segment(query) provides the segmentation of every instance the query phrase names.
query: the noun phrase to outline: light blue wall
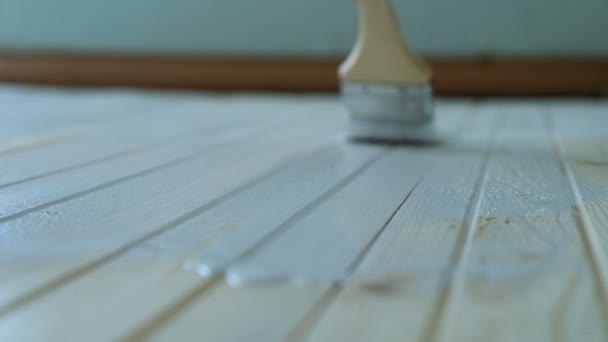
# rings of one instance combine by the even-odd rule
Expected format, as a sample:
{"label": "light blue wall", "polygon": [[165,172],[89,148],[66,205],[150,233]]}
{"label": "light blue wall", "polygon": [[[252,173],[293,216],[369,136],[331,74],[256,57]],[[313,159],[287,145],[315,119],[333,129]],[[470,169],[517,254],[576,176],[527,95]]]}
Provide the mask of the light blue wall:
{"label": "light blue wall", "polygon": [[[290,55],[332,55],[346,53],[356,36],[356,9],[351,0],[0,0],[0,49],[104,50],[126,52],[153,52],[180,53]],[[412,46],[428,55],[556,55],[608,55],[608,0],[394,0],[405,32]]]}

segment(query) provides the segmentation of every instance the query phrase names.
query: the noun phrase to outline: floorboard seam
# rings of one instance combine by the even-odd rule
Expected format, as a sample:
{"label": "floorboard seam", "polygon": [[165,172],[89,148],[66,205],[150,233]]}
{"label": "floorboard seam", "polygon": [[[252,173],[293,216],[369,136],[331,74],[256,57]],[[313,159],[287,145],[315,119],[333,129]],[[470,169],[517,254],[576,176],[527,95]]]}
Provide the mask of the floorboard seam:
{"label": "floorboard seam", "polygon": [[[146,234],[111,252],[100,258],[75,269],[60,276],[46,284],[12,301],[0,308],[0,317],[6,315],[22,306],[26,305],[49,292],[94,269],[111,261],[141,243],[165,233],[185,222],[192,219],[207,210],[217,205],[235,195],[246,190],[290,165],[291,159],[275,166],[265,173],[213,200],[200,207],[185,214],[153,231]],[[307,153],[313,153],[324,146],[324,145],[314,149]],[[124,212],[118,215],[125,215]]]}
{"label": "floorboard seam", "polygon": [[312,212],[328,199],[337,193],[342,189],[349,184],[358,176],[370,167],[377,161],[387,154],[391,149],[384,149],[350,174],[314,200],[305,206],[273,230],[257,241],[254,245],[250,246],[247,250],[237,257],[233,259],[231,263],[237,262],[255,253],[257,249],[268,243],[288,230],[292,226]]}
{"label": "floorboard seam", "polygon": [[129,149],[118,152],[105,156],[97,158],[84,162],[79,163],[66,167],[61,168],[38,175],[2,184],[0,184],[0,189],[6,188],[31,181],[51,176],[62,173],[67,172],[113,160],[147,151],[153,150],[159,148],[168,146],[182,139],[194,136],[198,134],[204,133],[208,130],[198,128],[198,130],[184,135],[175,136],[160,140],[152,143]]}
{"label": "floorboard seam", "polygon": [[605,318],[608,322],[608,263],[606,260],[606,255],[601,246],[597,232],[590,217],[586,207],[577,182],[576,177],[565,156],[553,120],[553,116],[548,113],[545,117],[546,128],[549,132],[552,142],[561,164],[563,170],[568,180],[569,186],[575,201],[574,209],[574,213],[577,224],[578,231],[584,246],[587,257],[591,263],[593,271],[603,304]]}
{"label": "floorboard seam", "polygon": [[64,202],[78,198],[97,191],[147,174],[183,163],[198,157],[229,145],[241,142],[252,136],[248,134],[234,139],[212,144],[182,157],[170,160],[148,169],[144,170],[101,184],[99,184],[86,190],[77,192],[73,194],[24,210],[2,217],[0,217],[0,225],[6,222],[52,206]]}
{"label": "floorboard seam", "polygon": [[219,277],[214,277],[216,278],[204,280],[200,278],[203,283],[187,293],[166,310],[161,311],[140,327],[136,329],[120,340],[133,342],[146,341],[161,329],[162,326],[173,320],[178,314],[193,304],[200,297],[220,284],[221,278]]}
{"label": "floorboard seam", "polygon": [[[285,339],[285,341],[296,342],[305,341],[307,337],[311,334],[322,319],[324,314],[328,311],[336,299],[343,289],[343,283],[337,282],[331,285],[329,289],[325,291],[321,297],[308,312],[305,317],[293,328]],[[406,195],[402,202],[386,221],[379,230],[366,245],[348,268],[350,271],[355,270],[364,259],[367,253],[382,234],[386,228],[393,219],[398,211],[404,206],[410,196],[421,182],[424,177],[424,174]],[[432,164],[429,169],[433,167]]]}
{"label": "floorboard seam", "polygon": [[470,203],[460,229],[460,233],[459,242],[454,252],[453,261],[447,271],[444,288],[439,295],[435,310],[433,314],[433,318],[429,320],[429,326],[424,332],[422,340],[427,341],[450,341],[454,338],[449,334],[453,332],[454,320],[454,316],[460,304],[459,302],[465,284],[466,276],[466,272],[470,260],[474,237],[477,230],[479,213],[482,201],[489,170],[489,166],[492,154],[495,148],[495,134],[501,122],[494,116],[494,125],[489,136],[490,143],[486,151],[481,167],[478,179],[474,187]]}

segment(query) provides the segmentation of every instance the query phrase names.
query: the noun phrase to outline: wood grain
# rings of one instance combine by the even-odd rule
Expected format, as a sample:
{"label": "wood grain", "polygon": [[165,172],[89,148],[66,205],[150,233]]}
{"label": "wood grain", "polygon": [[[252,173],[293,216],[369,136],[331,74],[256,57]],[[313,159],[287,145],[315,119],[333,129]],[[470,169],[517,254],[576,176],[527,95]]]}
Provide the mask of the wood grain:
{"label": "wood grain", "polygon": [[[133,239],[138,230],[161,229],[163,219],[158,220],[160,214],[167,220],[174,220],[176,215],[185,215],[190,218],[171,227],[170,232],[124,250],[78,279],[25,309],[19,311],[0,323],[0,332],[10,336],[20,330],[20,324],[26,321],[39,327],[28,331],[29,339],[37,339],[44,336],[59,340],[86,338],[92,329],[99,327],[100,321],[81,315],[81,311],[90,306],[96,306],[96,317],[105,317],[104,322],[113,325],[95,337],[101,340],[116,339],[137,327],[177,302],[191,291],[197,293],[200,286],[204,287],[206,282],[194,272],[185,272],[181,269],[183,259],[197,255],[205,245],[205,238],[213,239],[212,229],[216,226],[210,225],[208,235],[200,231],[201,221],[189,221],[205,210],[195,209],[238,183],[237,179],[246,180],[273,167],[273,162],[287,157],[286,153],[314,148],[310,141],[303,139],[300,143],[287,145],[283,149],[276,147],[269,153],[243,154],[244,148],[262,151],[270,147],[268,141],[264,149],[262,142],[252,147],[242,145],[218,154],[225,161],[210,164],[215,158],[206,158],[194,168],[201,178],[197,181],[177,189],[141,207],[131,209],[106,221],[104,227],[93,227],[89,232],[65,225],[59,226],[50,238],[47,233],[30,234],[30,241],[20,241],[15,237],[4,244],[17,253],[21,244],[33,245],[32,239],[46,244],[52,243],[54,249],[68,249],[74,244],[81,245],[93,235],[107,235],[109,230],[113,230],[112,239],[116,242],[108,244],[107,248],[117,248]],[[32,275],[29,279],[24,276],[28,271],[23,268],[34,270],[44,262],[37,257],[35,250],[27,256],[21,256],[18,269],[8,264],[3,265],[4,274],[15,273],[15,280],[2,285],[5,293],[21,292],[37,283],[42,284],[50,278],[101,256],[98,251],[89,250],[85,259],[66,260],[58,265],[54,263],[46,264],[45,273]],[[54,310],[55,304],[66,300],[70,301],[62,304],[64,315],[57,320],[78,321],[81,329],[60,329],[61,325],[46,319],[49,310]],[[232,173],[212,173],[246,154],[253,156],[242,160]],[[117,316],[116,303],[122,304],[120,324],[111,323]],[[62,241],[56,236],[68,234],[73,238],[69,241]],[[315,153],[301,162],[308,162],[322,156]],[[280,132],[285,137],[298,137],[294,132]],[[106,297],[105,305],[94,304],[100,297]],[[125,219],[131,220],[136,217],[148,219],[119,223]],[[130,230],[120,233],[120,227],[131,226]],[[229,229],[227,221],[216,228]],[[118,292],[108,291],[110,287],[120,287]],[[238,172],[239,168],[247,168],[247,173]],[[73,293],[81,293],[82,297],[74,298]],[[28,267],[28,260],[36,264]],[[185,189],[189,189],[190,197],[185,193]],[[175,199],[181,203],[175,207]],[[195,214],[187,214],[194,209]],[[212,188],[207,185],[216,183]],[[11,283],[16,287],[11,290]],[[145,291],[139,286],[146,286]]]}
{"label": "wood grain", "polygon": [[[114,122],[95,126],[90,129],[83,129],[73,130],[71,135],[66,131],[63,141],[49,141],[48,139],[33,145],[29,145],[26,152],[24,147],[19,154],[14,149],[10,155],[2,159],[6,171],[0,175],[0,188],[11,186],[38,178],[89,166],[111,160],[127,157],[149,150],[159,149],[162,154],[162,146],[196,135],[212,133],[216,130],[223,130],[230,129],[230,122],[226,120],[220,123],[215,120],[202,120],[195,127],[187,117],[172,116],[173,120],[167,120],[156,117],[150,112],[140,117],[128,118],[118,124]],[[254,121],[241,118],[241,124],[256,125]]]}
{"label": "wood grain", "polygon": [[[256,132],[255,128],[238,129],[232,128],[221,130],[219,135],[199,135],[183,139],[155,149],[145,150],[131,156],[127,155],[99,164],[94,164],[62,173],[5,188],[0,203],[0,222],[5,222],[62,200],[77,197],[105,186],[126,180],[134,176],[181,161],[186,160],[216,146],[220,146]],[[209,127],[211,132],[217,129]],[[56,184],[63,184],[59,188]]]}
{"label": "wood grain", "polygon": [[[0,209],[10,212],[0,223],[0,341],[69,340],[192,340],[337,341],[400,340],[457,341],[567,340],[606,341],[607,335],[606,265],[608,246],[608,152],[606,100],[500,101],[438,100],[438,125],[446,137],[441,144],[426,146],[387,146],[354,144],[343,140],[344,110],[335,96],[223,96],[177,92],[58,90],[2,86],[0,100],[8,103],[7,124],[0,127],[0,146],[22,139],[68,135],[74,138],[32,144],[0,154],[5,186],[0,189]],[[232,289],[223,279],[224,270],[233,268],[263,280],[304,279],[317,283],[297,286],[287,282]],[[200,276],[201,265],[209,265],[207,277]]]}
{"label": "wood grain", "polygon": [[577,111],[582,111],[588,119],[573,121],[567,105],[563,108],[552,106],[550,110],[552,115],[549,119],[553,142],[561,161],[575,200],[574,208],[580,235],[585,244],[588,259],[594,269],[595,275],[597,296],[603,305],[604,316],[608,321],[608,236],[605,229],[608,225],[608,171],[608,141],[604,129],[608,123],[608,119],[601,107],[593,104],[579,105]]}
{"label": "wood grain", "polygon": [[[435,163],[390,222],[383,233],[372,247],[351,279],[351,284],[340,293],[310,333],[310,340],[327,341],[347,340],[351,341],[366,341],[376,339],[385,341],[424,340],[436,319],[435,309],[445,280],[444,272],[448,273],[454,252],[459,246],[459,236],[464,228],[465,218],[475,192],[474,185],[479,178],[485,154],[485,147],[491,136],[485,128],[492,125],[495,113],[489,112],[482,107],[469,109],[478,113],[459,137],[454,139],[448,147],[433,152]],[[374,324],[366,324],[372,320]]]}
{"label": "wood grain", "polygon": [[[280,205],[275,205],[276,209],[281,208],[281,215],[267,213],[271,216],[259,216],[257,220],[258,224],[249,226],[245,229],[235,230],[219,239],[204,252],[198,260],[194,261],[198,266],[199,270],[206,274],[216,271],[222,273],[240,258],[247,261],[252,259],[251,254],[255,254],[260,249],[265,250],[265,244],[274,239],[283,239],[283,235],[290,235],[294,230],[294,226],[303,227],[311,226],[322,231],[328,231],[326,225],[321,222],[314,224],[298,222],[309,220],[311,216],[317,216],[316,211],[322,209],[326,214],[319,217],[332,217],[331,212],[336,212],[339,216],[335,218],[336,223],[330,227],[332,231],[338,229],[338,225],[342,225],[352,232],[359,223],[346,224],[343,212],[349,212],[348,208],[326,209],[330,202],[338,206],[342,203],[349,203],[344,198],[359,198],[370,205],[378,205],[391,198],[388,194],[399,197],[404,194],[396,195],[388,189],[385,194],[377,194],[376,189],[370,189],[366,191],[356,190],[361,183],[360,178],[364,176],[370,179],[396,178],[393,173],[400,173],[404,177],[403,181],[412,186],[416,183],[416,175],[428,168],[436,156],[420,153],[415,149],[405,149],[391,158],[393,162],[392,166],[382,168],[378,177],[371,177],[367,174],[372,171],[361,168],[355,173],[353,168],[347,169],[348,173],[334,173],[341,170],[328,169],[328,174],[318,175],[312,178],[301,173],[309,168],[304,166],[293,170],[292,181],[283,183],[281,178],[276,178],[265,187],[258,187],[256,190],[274,194],[275,198],[285,196]],[[444,116],[437,122],[437,129],[447,134],[457,134],[472,116],[466,109],[455,107],[448,111],[449,115]],[[225,216],[229,212],[237,215],[241,212],[253,211],[261,215],[267,212],[257,210],[227,201],[204,215],[201,219],[217,210]],[[321,243],[302,243],[306,237],[292,239],[288,242],[277,242],[276,245],[283,246],[291,252],[295,251],[298,245],[318,245],[317,251],[321,252],[323,248],[320,248]],[[344,152],[335,156],[342,165],[346,160],[354,158],[352,148],[341,147]],[[287,195],[287,187],[290,191],[299,191],[295,189],[289,189],[288,184],[296,185],[303,184],[310,184],[305,193]],[[310,193],[316,195],[305,202],[295,202],[301,204],[296,210],[289,208],[292,201]],[[249,198],[257,198],[263,196],[256,192],[249,194],[243,194],[245,203],[249,203]],[[274,274],[274,276],[283,276],[287,279],[294,275],[303,275],[302,273],[289,271],[283,274]],[[336,241],[330,238],[333,247],[325,249],[332,250],[331,254],[335,255],[339,245]],[[360,194],[375,194],[380,197],[375,201]],[[275,216],[283,217],[288,213],[294,216],[279,222]],[[325,281],[332,280],[330,275],[336,274],[335,270],[330,270],[326,275]],[[368,223],[363,234],[364,235],[374,231]],[[264,276],[263,272],[257,275],[261,279],[274,277],[269,273]],[[238,276],[232,272],[229,276],[236,284]],[[376,187],[386,187],[388,184],[371,182]],[[303,257],[290,259],[294,260],[300,260],[304,263],[308,258]],[[309,236],[317,236],[320,234],[312,234],[305,228],[298,229],[306,229]],[[348,188],[352,195],[342,194]],[[330,263],[334,261],[330,257],[325,263]],[[336,162],[327,161],[328,167]],[[365,245],[366,238],[364,238],[359,241]],[[227,210],[231,205],[238,209]],[[365,156],[365,150],[357,152]],[[338,254],[346,256],[350,254],[345,252]],[[375,206],[368,210],[379,210]],[[381,229],[383,225],[379,223],[377,229]],[[333,276],[333,281],[338,281],[339,279]],[[375,169],[376,165],[366,166]],[[364,205],[358,201],[356,205]],[[288,269],[296,265],[288,265]],[[316,179],[321,176],[326,179]],[[254,263],[254,269],[259,266]],[[350,255],[353,260],[357,257]],[[256,207],[262,203],[255,203]],[[270,256],[271,261],[276,258]],[[347,271],[342,269],[339,273]],[[356,164],[362,166],[361,162]],[[275,223],[269,225],[270,221]],[[353,243],[354,239],[348,242]],[[367,157],[367,161],[372,162]],[[387,162],[382,160],[382,164]],[[247,258],[243,256],[249,254]],[[376,215],[382,217],[385,215]]]}
{"label": "wood grain", "polygon": [[553,340],[566,339],[570,336],[584,336],[587,341],[603,341],[608,336],[602,327],[605,320],[602,310],[602,302],[597,301],[593,265],[585,260],[586,250],[583,238],[579,233],[573,209],[575,201],[542,119],[543,113],[533,107],[503,106],[506,128],[497,135],[497,148],[489,160],[487,183],[481,198],[481,206],[471,241],[467,266],[459,270],[467,283],[452,294],[455,299],[444,309],[447,314],[453,312],[450,324],[441,327],[440,340],[484,341],[490,338],[497,341],[526,340]]}
{"label": "wood grain", "polygon": [[[224,229],[232,230],[225,219],[234,219],[229,213],[242,212],[245,221],[254,223],[264,216],[268,217],[275,207],[261,200],[251,201],[251,199],[267,197],[269,201],[291,201],[307,194],[298,194],[299,188],[289,188],[288,183],[295,178],[318,179],[320,186],[328,181],[324,179],[335,171],[338,176],[373,156],[379,148],[347,146],[331,148],[306,158],[276,174],[271,180],[254,184],[250,191],[245,191],[215,207],[222,210],[209,210],[212,215],[199,214],[191,220],[172,228],[170,233],[140,244],[118,254],[112,260],[78,274],[69,282],[64,282],[57,287],[47,288],[42,298],[28,304],[24,303],[4,320],[3,330],[10,336],[19,332],[21,324],[29,322],[39,328],[27,330],[29,338],[34,339],[38,336],[51,336],[58,339],[86,337],[90,331],[117,318],[116,303],[121,303],[125,306],[118,312],[126,314],[120,320],[121,324],[112,323],[112,329],[101,329],[108,333],[98,334],[101,339],[115,337],[141,326],[143,331],[128,335],[134,337],[146,335],[148,323],[159,321],[181,307],[179,303],[196,300],[202,292],[206,294],[208,286],[211,293],[215,287],[211,282],[203,281],[193,272],[181,271],[181,259],[195,257],[205,245],[202,240],[214,237],[199,230],[202,225],[212,228]],[[91,233],[82,232],[74,224],[61,224],[54,227],[48,227],[43,231],[30,231],[27,240],[20,240],[17,234],[3,241],[16,251],[35,245],[35,241],[45,244],[52,240],[56,248],[63,249],[75,244],[87,248],[80,234],[107,235],[107,230],[93,228]],[[173,167],[172,172],[160,171],[158,176],[142,183],[135,179],[129,182],[129,193],[151,193],[147,186],[162,178],[188,180],[183,174],[184,168],[201,172],[210,167],[203,162],[214,161],[207,156],[201,158],[198,164],[191,163],[182,167]],[[89,194],[69,205],[69,201],[54,209],[63,212],[72,223],[96,221],[95,217],[80,218],[81,208],[92,205],[96,199],[113,194],[109,189],[102,189],[103,195]],[[253,323],[244,321],[241,330],[229,330],[236,334],[246,333],[248,327],[277,336],[289,332],[301,317],[294,312],[284,317],[292,322],[276,332],[265,329],[269,322],[276,321],[276,317],[268,316],[267,325]],[[195,190],[196,186],[190,186],[196,198],[193,204],[182,191],[176,191],[145,206],[157,207],[154,203],[168,209],[175,202],[169,198],[178,195],[186,205],[196,205],[196,201],[202,201],[201,192]],[[62,304],[65,321],[78,321],[82,329],[61,329],[63,319],[47,320],[48,312],[67,299],[71,300]],[[23,286],[31,281],[23,277],[27,270],[27,260],[22,256],[13,284]],[[60,274],[62,268],[84,262],[80,259],[58,265],[46,264],[45,275]],[[104,323],[81,314],[82,310],[96,306],[96,317],[107,317]],[[132,226],[130,231],[112,235],[117,244],[139,229]],[[233,151],[238,155],[255,157],[255,153],[245,153],[245,145],[240,145]],[[309,304],[314,302],[310,297],[292,296],[293,300]],[[281,187],[289,191],[282,198],[262,195],[273,193],[278,195]],[[74,238],[64,242],[56,238],[52,238],[48,235],[54,236],[68,234]],[[462,115],[456,115],[449,125],[461,125]],[[253,292],[257,295],[265,293],[266,298],[274,296],[274,292],[270,290]],[[292,139],[299,137],[288,131],[276,133]],[[106,227],[125,226],[111,218]],[[276,220],[286,220],[292,211],[286,210]],[[33,212],[29,221],[20,223],[29,226],[37,221]],[[305,292],[322,296],[323,291],[310,289]],[[311,128],[300,127],[301,132],[311,134]],[[125,213],[128,217],[139,216],[132,210]],[[147,219],[140,224],[142,229],[152,222]],[[146,194],[140,194],[129,199],[134,202]],[[308,306],[302,306],[300,312],[303,316],[308,310]],[[261,168],[269,160],[256,160]],[[324,115],[322,127],[326,127],[329,118]],[[119,286],[122,290],[107,292],[113,286]],[[96,302],[105,296],[107,306]],[[182,206],[178,206],[176,212],[188,210]],[[238,307],[227,308],[229,312],[242,309]],[[292,288],[284,287],[285,293],[292,293]],[[4,268],[4,274],[13,273],[8,268]],[[73,293],[81,293],[82,297],[74,298]],[[205,329],[212,337],[215,330]],[[222,178],[226,184],[235,180]],[[156,210],[163,215],[167,215],[166,210]],[[207,179],[204,184],[213,183],[213,179]],[[254,207],[245,207],[239,211],[244,203]],[[152,209],[142,208],[149,215]],[[343,167],[333,167],[332,163],[337,163]],[[154,215],[149,220],[157,220],[158,216]],[[330,124],[328,132],[335,132]],[[220,170],[227,165],[216,165]],[[145,290],[136,284],[145,284]],[[301,146],[310,145],[302,140]],[[303,179],[301,184],[311,184]],[[39,266],[42,260],[33,263]],[[285,300],[283,306],[291,303]],[[242,298],[248,298],[245,292]],[[277,316],[282,310],[276,310]],[[463,115],[468,113],[461,109]]]}
{"label": "wood grain", "polygon": [[[290,155],[298,151],[314,149],[313,138],[318,144],[325,142],[318,137],[332,132],[321,127],[317,134],[311,134],[310,126],[300,125],[293,130],[286,130],[243,144],[237,144],[213,150],[206,157],[206,162],[203,167],[196,170],[200,178],[193,184],[184,184],[162,196],[158,196],[147,202],[136,204],[134,209],[98,222],[98,226],[83,230],[80,225],[62,226],[56,231],[31,231],[27,240],[21,240],[19,230],[11,229],[12,220],[7,220],[8,226],[1,231],[8,236],[2,240],[3,255],[0,261],[4,269],[3,274],[15,273],[22,276],[7,277],[8,281],[2,283],[0,302],[10,307],[23,298],[58,282],[68,274],[73,274],[120,249],[131,242],[165,226],[194,210],[201,207],[259,177],[283,162]],[[90,243],[98,240],[94,236],[106,236],[110,234],[115,242],[92,247]],[[49,261],[43,272],[39,271],[46,253],[54,254],[58,257]],[[70,259],[74,248],[85,252],[81,257]],[[285,143],[288,138],[301,138],[297,142]],[[240,162],[248,172],[241,172],[238,167]],[[204,150],[209,147],[204,143],[198,147]],[[155,208],[156,215],[151,215],[150,208]],[[52,177],[40,179],[52,182]],[[12,263],[16,259],[20,260],[19,265]],[[124,230],[120,227],[131,227]],[[40,240],[33,238],[38,235]]]}
{"label": "wood grain", "polygon": [[368,244],[374,241],[374,236],[380,233],[391,216],[406,200],[409,194],[432,165],[432,160],[402,151],[395,151],[377,161],[353,180],[318,206],[314,211],[291,226],[287,231],[263,245],[229,268],[227,278],[230,283],[245,284],[281,280],[290,280],[295,283],[331,283],[341,281],[348,273],[350,268]]}
{"label": "wood grain", "polygon": [[[338,87],[337,68],[343,58],[286,57],[205,57],[133,55],[48,53],[32,53],[4,51],[0,53],[0,82],[11,82],[54,85],[81,86],[129,86],[159,88],[268,91],[336,91]],[[429,58],[434,74],[434,87],[439,95],[480,96],[508,96],[605,95],[608,88],[608,59],[604,57],[592,58],[562,58],[543,57],[496,58]]]}
{"label": "wood grain", "polygon": [[[314,158],[304,158],[271,179],[262,182],[251,189],[217,206],[188,223],[192,227],[206,222],[206,226],[216,231],[217,238],[210,238],[200,256],[190,262],[203,275],[224,274],[227,267],[247,252],[255,248],[259,241],[279,232],[295,217],[299,216],[315,207],[320,198],[354,176],[365,166],[380,156],[384,149],[379,147],[373,148],[363,146],[355,147],[337,145],[319,153]],[[304,191],[296,185],[306,184]],[[227,224],[227,219],[234,224]],[[228,233],[226,226],[231,229]]]}

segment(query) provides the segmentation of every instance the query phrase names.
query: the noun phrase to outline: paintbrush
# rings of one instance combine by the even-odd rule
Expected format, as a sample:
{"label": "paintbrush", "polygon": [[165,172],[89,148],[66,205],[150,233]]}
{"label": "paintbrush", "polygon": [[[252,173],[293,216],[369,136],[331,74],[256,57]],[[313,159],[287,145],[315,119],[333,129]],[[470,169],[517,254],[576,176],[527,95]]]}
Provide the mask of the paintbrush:
{"label": "paintbrush", "polygon": [[360,8],[360,29],[358,39],[351,53],[338,69],[341,82],[341,95],[350,115],[350,123],[349,134],[351,138],[395,142],[407,141],[420,142],[433,142],[436,138],[433,122],[432,87],[431,83],[432,75],[430,66],[407,47],[399,32],[398,22],[393,12],[389,0],[356,0]]}

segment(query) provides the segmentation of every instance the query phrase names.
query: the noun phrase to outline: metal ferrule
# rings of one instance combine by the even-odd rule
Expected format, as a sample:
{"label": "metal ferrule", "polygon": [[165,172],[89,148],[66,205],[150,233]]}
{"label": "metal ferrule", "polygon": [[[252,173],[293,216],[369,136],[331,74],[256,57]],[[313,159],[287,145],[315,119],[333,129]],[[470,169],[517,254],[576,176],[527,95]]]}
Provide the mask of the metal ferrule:
{"label": "metal ferrule", "polygon": [[345,82],[342,87],[341,93],[347,108],[353,117],[362,119],[373,120],[386,120],[407,122],[413,124],[422,124],[431,121],[433,117],[432,92],[431,84],[426,83],[422,84],[404,85],[361,83]]}

